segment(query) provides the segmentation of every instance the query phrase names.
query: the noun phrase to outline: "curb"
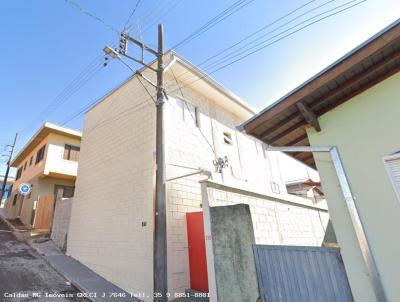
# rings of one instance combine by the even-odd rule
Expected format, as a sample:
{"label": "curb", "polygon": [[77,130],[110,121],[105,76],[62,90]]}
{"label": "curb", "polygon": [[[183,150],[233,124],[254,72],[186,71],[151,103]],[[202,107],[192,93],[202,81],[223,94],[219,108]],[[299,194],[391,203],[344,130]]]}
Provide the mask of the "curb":
{"label": "curb", "polygon": [[[30,236],[30,235],[31,230],[24,230],[22,231],[18,229],[5,218],[4,216],[0,215],[0,220],[7,225],[13,235],[20,241],[26,241]],[[27,236],[26,233],[30,234]]]}

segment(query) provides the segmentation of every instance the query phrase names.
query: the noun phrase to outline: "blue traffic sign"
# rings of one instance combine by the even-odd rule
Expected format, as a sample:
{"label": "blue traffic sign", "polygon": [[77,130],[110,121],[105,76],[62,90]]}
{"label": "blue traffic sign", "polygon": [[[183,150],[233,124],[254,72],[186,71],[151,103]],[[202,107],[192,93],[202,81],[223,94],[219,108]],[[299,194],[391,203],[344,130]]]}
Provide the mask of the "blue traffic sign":
{"label": "blue traffic sign", "polygon": [[29,184],[23,183],[19,186],[19,192],[24,195],[30,194],[29,193],[31,189],[31,186]]}

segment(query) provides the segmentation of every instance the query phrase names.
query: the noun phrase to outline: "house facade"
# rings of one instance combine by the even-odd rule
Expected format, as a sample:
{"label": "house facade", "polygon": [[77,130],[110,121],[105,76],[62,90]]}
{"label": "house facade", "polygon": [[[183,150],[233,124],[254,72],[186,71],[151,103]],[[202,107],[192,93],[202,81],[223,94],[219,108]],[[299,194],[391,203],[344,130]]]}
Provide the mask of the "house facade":
{"label": "house facade", "polygon": [[[190,175],[201,170],[210,171],[213,180],[230,186],[241,187],[274,197],[270,204],[258,204],[251,198],[253,213],[260,216],[255,227],[260,243],[321,245],[328,216],[327,210],[313,204],[308,200],[287,195],[285,183],[279,171],[279,161],[284,159],[281,154],[264,152],[260,143],[235,128],[252,115],[253,111],[235,95],[204,75],[196,68],[173,52],[168,52],[165,62],[171,62],[166,69],[165,82],[168,99],[165,104],[165,142],[167,201],[168,288],[172,299],[175,293],[183,293],[190,288],[189,253],[186,213],[202,211],[201,190],[199,182],[204,176]],[[153,289],[153,249],[155,162],[155,115],[154,94],[149,95],[136,75],[108,95],[86,113],[84,126],[79,168],[68,236],[67,254],[77,259],[104,277],[126,290],[135,293],[144,301],[151,301]],[[286,236],[272,238],[265,235],[269,230],[261,228],[271,220],[276,221],[273,215],[276,199],[282,203],[278,210],[287,224],[294,222]],[[297,211],[294,206],[292,220],[284,214],[290,212],[285,204],[289,200],[300,207],[307,205],[305,209]],[[242,200],[220,198],[218,205],[233,204]],[[227,165],[219,171],[214,164],[218,158],[224,160]],[[155,78],[150,71],[144,70],[146,77]],[[154,92],[154,88],[144,82],[148,91]],[[306,224],[302,230],[297,226],[302,223]]]}
{"label": "house facade", "polygon": [[[15,179],[13,178],[15,177],[8,177],[7,180],[7,182],[5,186],[5,189],[2,200],[0,202],[0,208],[3,208],[6,200],[7,200],[8,196],[9,196],[10,190],[11,189]],[[0,184],[1,186],[4,182],[4,176],[0,176]],[[0,190],[0,195],[1,193],[1,188]]]}
{"label": "house facade", "polygon": [[[400,104],[399,100],[400,86],[400,22],[398,20],[277,102],[243,125],[246,132],[276,146],[309,146],[314,147],[329,146],[337,148],[355,207],[347,207],[349,196],[345,199],[339,179],[329,152],[317,152],[313,153],[299,152],[293,156],[309,165],[316,166],[320,174],[323,188],[328,204],[332,222],[342,254],[355,301],[400,301],[400,290],[398,284],[400,277],[400,243],[396,240],[400,226],[400,142],[398,132],[400,125]],[[369,247],[369,253],[359,235],[361,225]],[[351,218],[358,214],[360,222],[355,224]]]}
{"label": "house facade", "polygon": [[[58,189],[63,189],[66,197],[72,196],[74,191],[74,186],[77,173],[81,136],[80,132],[49,123],[45,123],[27,143],[11,162],[11,166],[17,169],[15,181],[5,207],[7,219],[18,219],[26,226],[34,228],[42,228],[37,219],[44,219],[48,222],[44,228],[46,229],[51,227],[51,216],[54,205],[55,195]],[[19,186],[23,183],[31,185],[31,192],[27,195],[22,195],[19,191]],[[45,203],[47,203],[44,209],[40,203],[42,198],[47,198]],[[47,217],[42,216],[41,211],[45,211],[46,208]]]}

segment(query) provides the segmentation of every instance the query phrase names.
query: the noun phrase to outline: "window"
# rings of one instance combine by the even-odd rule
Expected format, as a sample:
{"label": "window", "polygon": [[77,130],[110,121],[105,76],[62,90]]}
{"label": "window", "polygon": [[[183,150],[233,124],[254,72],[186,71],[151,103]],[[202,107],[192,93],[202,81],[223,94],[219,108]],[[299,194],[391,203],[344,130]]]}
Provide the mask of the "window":
{"label": "window", "polygon": [[79,157],[80,147],[70,145],[66,144],[64,150],[63,159],[74,161],[78,161],[79,159]]}
{"label": "window", "polygon": [[29,162],[29,166],[31,166],[33,162],[33,157],[32,155]]}
{"label": "window", "polygon": [[280,194],[280,191],[279,184],[273,181],[270,182],[271,186],[271,189],[273,193]]}
{"label": "window", "polygon": [[17,170],[16,179],[14,180],[19,180],[17,179],[21,178],[22,172],[23,167],[22,166]]}
{"label": "window", "polygon": [[27,166],[27,162],[25,162],[23,170],[25,171]]}
{"label": "window", "polygon": [[232,134],[230,133],[225,131],[224,133],[223,131],[223,140],[225,144],[232,145],[233,143],[232,138]]}
{"label": "window", "polygon": [[198,108],[191,104],[181,99],[171,99],[170,101],[177,115],[181,116],[183,120],[189,124],[194,125],[197,127],[200,127],[199,118],[199,113]]}
{"label": "window", "polygon": [[388,174],[394,190],[396,194],[399,201],[400,201],[400,154],[396,152],[396,154],[384,157],[383,159],[386,170]]}
{"label": "window", "polygon": [[184,120],[189,123],[194,125],[197,127],[199,127],[198,113],[198,108],[193,105],[185,101],[183,101],[184,105]]}
{"label": "window", "polygon": [[37,164],[42,160],[43,160],[45,152],[45,146],[47,145],[42,146],[38,151],[37,150],[35,165]]}
{"label": "window", "polygon": [[62,197],[65,198],[72,198],[74,195],[74,187],[70,186],[65,186],[63,189],[63,193]]}
{"label": "window", "polygon": [[15,206],[17,201],[18,195],[18,193],[14,195],[13,201],[12,205]]}

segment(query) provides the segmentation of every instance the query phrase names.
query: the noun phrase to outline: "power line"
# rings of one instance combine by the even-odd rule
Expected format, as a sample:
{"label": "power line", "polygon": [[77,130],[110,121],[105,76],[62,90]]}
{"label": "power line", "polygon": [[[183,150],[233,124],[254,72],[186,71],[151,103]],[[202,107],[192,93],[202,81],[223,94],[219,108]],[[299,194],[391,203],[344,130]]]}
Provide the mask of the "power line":
{"label": "power line", "polygon": [[183,0],[177,0],[175,3],[168,8],[167,9],[167,10],[158,17],[157,16],[156,20],[144,28],[143,32],[145,32],[151,28],[154,25],[164,18],[176,8],[182,1]]}
{"label": "power line", "polygon": [[253,2],[255,0],[238,0],[231,5],[227,8],[197,29],[185,38],[173,46],[172,48],[175,49],[184,45],[206,32],[233,14],[242,9],[246,6]]}
{"label": "power line", "polygon": [[22,133],[31,128],[37,121],[42,119],[56,110],[81,88],[90,80],[104,67],[103,63],[100,64],[98,56],[86,67],[59,93],[53,101],[49,104],[29,123],[19,132]]}
{"label": "power line", "polygon": [[[194,116],[193,115],[186,101],[182,88],[177,80],[177,79],[172,69],[172,68],[170,69],[181,94],[183,103],[184,103],[195,124],[199,123],[196,121],[196,117]],[[217,157],[216,152],[214,148],[208,140],[206,136],[199,127],[196,127],[199,131],[202,136],[209,146],[214,154],[215,157]]]}
{"label": "power line", "polygon": [[119,35],[119,31],[115,28],[106,22],[101,18],[87,11],[81,6],[77,3],[71,0],[63,0],[67,3],[73,6],[77,9],[82,13],[104,25],[106,27]]}
{"label": "power line", "polygon": [[[148,10],[142,13],[141,16],[138,16],[138,19],[141,20],[142,24],[144,24],[149,20],[150,16],[151,16],[156,12],[156,8],[160,5],[158,4],[163,0],[156,0],[148,9]],[[166,3],[168,3],[168,1],[164,1],[164,5]]]}
{"label": "power line", "polygon": [[136,4],[133,9],[127,20],[124,25],[124,30],[127,29],[128,24],[130,23],[131,19],[135,13],[141,1],[142,0],[137,0]]}
{"label": "power line", "polygon": [[[252,46],[251,45],[257,42],[270,34],[283,27],[295,20],[298,19],[297,17],[287,22],[283,25],[276,28],[268,32],[248,43],[238,49],[230,52],[221,58],[217,62],[209,64],[204,69],[209,69],[215,67],[219,65],[243,54],[262,45],[287,32],[318,17],[326,14],[348,5],[357,1],[358,0],[352,0],[350,1],[325,11],[300,22],[293,26],[275,35]],[[335,0],[331,0],[323,4],[325,5]]]}
{"label": "power line", "polygon": [[[91,102],[87,104],[77,112],[72,114],[72,115],[62,122],[61,125],[64,125],[68,123],[80,115],[88,110],[97,103],[101,100],[105,98],[107,94],[106,94],[99,98],[98,98]],[[137,75],[138,79],[138,80],[144,89],[145,91],[149,96],[150,97],[144,100],[149,104],[153,106],[154,104],[151,103],[151,101],[156,102],[153,96],[141,80],[139,75]],[[126,111],[122,112],[124,113],[130,111],[128,110]]]}
{"label": "power line", "polygon": [[[237,42],[209,57],[198,64],[196,65],[199,67],[210,61],[215,58],[224,53],[232,49],[243,42],[256,35],[264,30],[269,27],[277,23],[282,20],[298,11],[312,3],[316,1],[317,0],[311,0],[290,11],[284,15],[265,25],[259,29],[243,38]],[[299,16],[302,16],[306,14],[312,10],[310,10]],[[323,4],[317,7],[318,8],[322,6],[326,4]],[[188,71],[183,74],[184,75],[188,73],[190,72]],[[329,2],[332,1],[336,1],[334,0],[330,0]],[[286,25],[287,23],[283,24]]]}
{"label": "power line", "polygon": [[[269,39],[258,44],[256,46],[261,46],[250,52],[248,52],[244,54],[237,59],[226,64],[212,71],[210,74],[214,73],[233,64],[246,58],[251,55],[256,53],[292,35],[321,21],[330,17],[338,14],[358,5],[368,0],[363,0],[359,2],[340,10],[326,16],[318,19],[299,28],[267,44],[261,45],[262,46],[259,45],[269,40],[271,39]],[[353,0],[349,2],[348,3],[356,1],[357,0]],[[254,46],[249,49],[254,49]],[[236,58],[239,55],[235,55]],[[295,26],[291,28],[298,27],[296,26]],[[280,35],[275,35],[278,36]]]}
{"label": "power line", "polygon": [[[225,68],[248,57],[249,56],[270,46],[286,38],[291,36],[296,33],[313,25],[323,20],[333,16],[359,5],[368,0],[363,0],[359,2],[345,8],[323,17],[316,20],[312,22],[307,24],[302,27],[283,36],[267,44],[262,46],[251,52],[246,55],[244,55],[241,57],[222,66],[207,73],[204,70],[202,76],[187,84],[180,87],[182,88],[190,86],[196,82],[205,78],[210,78],[210,76],[216,72]],[[179,90],[178,89],[178,88],[170,92],[171,93]]]}
{"label": "power line", "polygon": [[[292,10],[284,15],[265,25],[259,29],[243,38],[237,42],[227,47],[213,55],[201,62],[198,66],[201,66],[213,59],[219,56],[227,51],[231,50],[238,45],[263,31],[268,28],[300,10],[305,7],[316,1],[317,0],[312,0]],[[308,10],[305,12],[286,22],[278,27],[274,29],[274,31],[281,28],[294,21],[309,13],[322,7],[336,0],[330,0],[318,6]]]}

